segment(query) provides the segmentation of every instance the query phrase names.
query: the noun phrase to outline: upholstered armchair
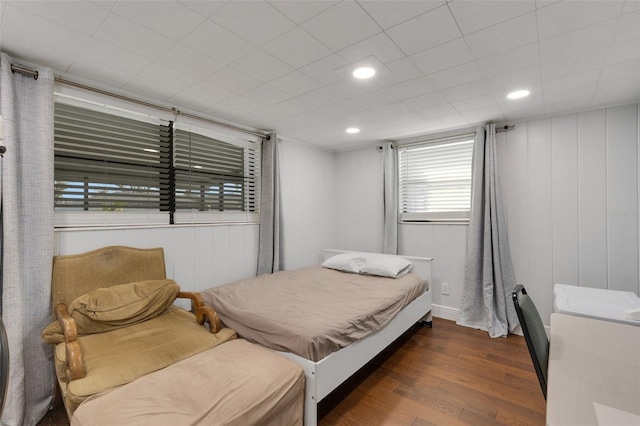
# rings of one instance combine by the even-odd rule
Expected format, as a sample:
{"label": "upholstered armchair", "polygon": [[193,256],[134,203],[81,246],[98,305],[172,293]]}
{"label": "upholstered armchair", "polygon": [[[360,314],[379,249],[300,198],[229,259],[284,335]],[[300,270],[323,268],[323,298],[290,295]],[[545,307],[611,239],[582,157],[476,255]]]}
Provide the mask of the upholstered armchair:
{"label": "upholstered armchair", "polygon": [[[175,282],[166,278],[163,248],[143,249],[119,246],[112,246],[77,255],[57,256],[53,259],[52,302],[56,320],[43,331],[43,340],[54,345],[54,360],[56,373],[69,419],[78,406],[91,395],[115,389],[136,379],[235,338],[235,330],[223,328],[215,311],[204,305],[199,293],[181,291]],[[172,304],[178,297],[191,299],[192,312],[188,312]]]}

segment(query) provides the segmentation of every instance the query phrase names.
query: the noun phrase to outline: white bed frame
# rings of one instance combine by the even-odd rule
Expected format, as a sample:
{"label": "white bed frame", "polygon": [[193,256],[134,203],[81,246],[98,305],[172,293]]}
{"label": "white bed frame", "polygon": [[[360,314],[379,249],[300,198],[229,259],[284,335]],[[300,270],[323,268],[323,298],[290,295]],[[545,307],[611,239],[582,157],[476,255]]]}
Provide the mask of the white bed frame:
{"label": "white bed frame", "polygon": [[[317,426],[317,404],[330,393],[416,323],[420,321],[431,322],[432,295],[430,287],[427,291],[409,304],[401,311],[382,329],[335,352],[316,362],[307,359],[291,353],[276,351],[283,356],[299,364],[304,368],[306,381],[304,417],[305,426]],[[400,256],[411,261],[414,265],[412,271],[421,276],[431,287],[431,266],[432,258]],[[345,251],[327,249],[323,252],[325,260]]]}

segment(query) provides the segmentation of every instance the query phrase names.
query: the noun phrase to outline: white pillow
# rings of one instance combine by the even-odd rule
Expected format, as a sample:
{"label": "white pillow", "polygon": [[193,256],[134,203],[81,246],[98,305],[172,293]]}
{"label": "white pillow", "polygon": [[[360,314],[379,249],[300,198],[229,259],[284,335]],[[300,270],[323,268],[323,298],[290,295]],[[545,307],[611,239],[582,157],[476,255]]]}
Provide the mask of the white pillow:
{"label": "white pillow", "polygon": [[321,266],[346,272],[379,276],[397,278],[409,272],[412,268],[413,264],[408,260],[398,256],[372,253],[348,252],[331,257],[324,262]]}

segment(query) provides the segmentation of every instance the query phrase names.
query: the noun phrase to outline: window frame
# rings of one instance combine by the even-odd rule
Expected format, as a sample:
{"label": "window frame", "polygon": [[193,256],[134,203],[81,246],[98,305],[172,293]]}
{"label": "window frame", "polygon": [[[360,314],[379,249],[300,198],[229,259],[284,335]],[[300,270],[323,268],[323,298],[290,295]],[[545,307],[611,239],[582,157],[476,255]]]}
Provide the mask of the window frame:
{"label": "window frame", "polygon": [[[454,224],[469,224],[471,205],[472,201],[471,197],[473,188],[473,161],[475,153],[476,133],[465,132],[461,134],[453,134],[449,136],[436,137],[429,139],[420,139],[407,143],[397,143],[397,151],[398,199],[397,201],[398,217],[398,223],[403,224],[413,223]],[[424,211],[416,212],[405,212],[405,193],[406,189],[403,185],[403,165],[402,163],[403,159],[402,152],[424,148],[450,145],[467,141],[471,141],[469,149],[470,153],[468,179],[469,208],[465,210],[452,210],[440,212],[428,212]]]}
{"label": "window frame", "polygon": [[[197,120],[182,120],[177,126],[197,128],[199,132],[225,143],[231,143],[245,148],[251,145],[254,149],[254,163],[256,163],[254,197],[255,212],[237,211],[204,211],[194,212],[175,209],[175,205],[165,204],[173,197],[161,192],[158,210],[133,209],[120,211],[88,210],[61,210],[54,207],[54,225],[56,229],[64,229],[98,227],[120,227],[163,226],[185,224],[254,224],[259,223],[260,193],[261,175],[260,171],[261,155],[261,138],[241,135],[237,132],[218,131],[216,126],[203,125]],[[84,91],[79,92],[66,90],[61,92],[55,91],[55,102],[107,113],[148,122],[163,122],[170,126],[169,147],[169,166],[166,172],[170,175],[173,158],[173,128],[176,118],[160,111],[155,115],[153,109],[130,104],[117,100],[110,102],[111,98],[106,99],[90,94],[84,95]],[[243,193],[242,203],[246,204]],[[54,175],[54,186],[57,182]]]}

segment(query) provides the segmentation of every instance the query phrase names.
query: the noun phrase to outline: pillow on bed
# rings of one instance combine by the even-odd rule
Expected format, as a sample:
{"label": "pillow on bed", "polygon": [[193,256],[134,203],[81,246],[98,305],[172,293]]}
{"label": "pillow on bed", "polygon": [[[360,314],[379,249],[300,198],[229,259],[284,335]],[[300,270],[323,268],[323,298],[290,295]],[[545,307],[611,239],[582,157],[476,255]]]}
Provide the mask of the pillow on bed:
{"label": "pillow on bed", "polygon": [[337,255],[330,258],[325,261],[321,266],[346,272],[395,278],[401,277],[410,271],[413,265],[410,261],[401,257],[390,255],[372,253],[350,252]]}
{"label": "pillow on bed", "polygon": [[[162,314],[175,300],[180,289],[178,285],[170,279],[135,282],[96,289],[77,298],[68,305],[68,312],[76,323],[78,335],[83,335],[104,332],[146,321]],[[58,343],[65,340],[58,322],[54,321],[43,332],[43,338],[46,343]]]}

